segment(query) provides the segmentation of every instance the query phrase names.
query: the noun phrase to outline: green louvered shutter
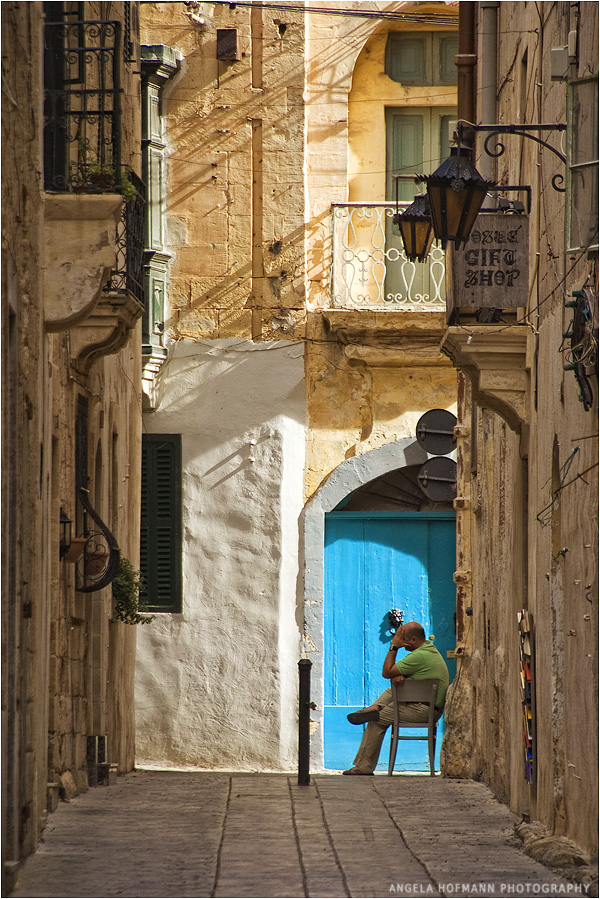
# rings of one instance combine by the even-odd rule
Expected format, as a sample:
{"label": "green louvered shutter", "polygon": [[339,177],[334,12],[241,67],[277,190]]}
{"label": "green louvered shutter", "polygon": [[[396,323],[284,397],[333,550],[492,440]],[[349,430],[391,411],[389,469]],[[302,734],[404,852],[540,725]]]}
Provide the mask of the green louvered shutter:
{"label": "green louvered shutter", "polygon": [[437,83],[449,85],[457,83],[457,68],[454,60],[458,52],[458,35],[452,35],[450,36],[441,36],[438,38],[439,42],[439,78]]}
{"label": "green louvered shutter", "polygon": [[439,85],[452,85],[457,83],[457,70],[454,60],[458,52],[458,35],[454,32],[404,33],[392,31],[388,35],[385,54],[385,74],[392,80],[407,86],[420,84]]}
{"label": "green louvered shutter", "polygon": [[427,35],[405,35],[395,32],[390,32],[387,40],[385,58],[385,72],[395,82],[406,84],[423,84],[427,82],[426,45],[432,39]]}
{"label": "green louvered shutter", "polygon": [[140,568],[146,584],[143,596],[150,612],[182,612],[181,592],[181,435],[155,434],[145,434],[142,440],[142,480]]}
{"label": "green louvered shutter", "polygon": [[[423,167],[424,127],[423,109],[419,109],[419,115],[389,107],[385,110],[387,137],[386,141],[387,163],[387,200],[395,200],[395,188],[394,175],[422,173]],[[412,200],[415,193],[415,186],[412,180],[398,182],[399,200]]]}

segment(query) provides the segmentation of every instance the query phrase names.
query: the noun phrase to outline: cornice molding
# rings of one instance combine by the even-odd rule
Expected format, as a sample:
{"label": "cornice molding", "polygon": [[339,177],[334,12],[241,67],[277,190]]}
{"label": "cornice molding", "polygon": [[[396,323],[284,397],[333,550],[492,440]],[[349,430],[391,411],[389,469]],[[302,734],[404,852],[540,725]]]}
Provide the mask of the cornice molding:
{"label": "cornice molding", "polygon": [[445,313],[409,311],[401,312],[368,312],[362,311],[328,310],[323,315],[326,326],[344,345],[344,354],[352,362],[363,363],[372,367],[404,367],[409,366],[450,367],[450,363],[439,350],[439,343],[445,332]]}
{"label": "cornice molding", "polygon": [[524,325],[470,325],[466,327],[453,326],[447,329],[440,347],[442,352],[450,358],[454,366],[464,372],[471,382],[473,397],[478,404],[494,411],[518,434],[527,433],[530,416],[530,374],[527,355],[529,331]]}
{"label": "cornice molding", "polygon": [[95,362],[102,357],[119,352],[128,342],[135,326],[143,311],[143,305],[130,293],[118,294],[105,292],[92,313],[83,323],[71,329],[70,335],[71,361],[75,369],[83,375],[87,375]]}

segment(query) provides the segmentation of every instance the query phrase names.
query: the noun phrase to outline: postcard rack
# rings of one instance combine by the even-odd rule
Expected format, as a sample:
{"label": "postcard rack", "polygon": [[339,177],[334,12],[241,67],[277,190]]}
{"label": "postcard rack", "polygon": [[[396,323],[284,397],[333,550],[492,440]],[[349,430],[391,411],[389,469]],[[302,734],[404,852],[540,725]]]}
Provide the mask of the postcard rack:
{"label": "postcard rack", "polygon": [[534,666],[533,624],[531,614],[526,610],[521,610],[517,615],[519,634],[520,687],[523,716],[524,764],[524,772],[525,778],[529,784],[534,784],[536,775],[535,716]]}

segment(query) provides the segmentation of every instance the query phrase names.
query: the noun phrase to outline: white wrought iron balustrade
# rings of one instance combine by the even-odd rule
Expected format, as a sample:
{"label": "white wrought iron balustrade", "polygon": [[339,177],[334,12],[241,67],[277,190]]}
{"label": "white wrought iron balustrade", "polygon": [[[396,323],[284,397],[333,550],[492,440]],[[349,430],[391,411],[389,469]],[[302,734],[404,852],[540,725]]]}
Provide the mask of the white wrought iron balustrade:
{"label": "white wrought iron balustrade", "polygon": [[[338,308],[401,309],[408,308],[437,311],[445,309],[445,254],[442,249],[434,246],[427,260],[422,263],[409,261],[405,255],[398,227],[393,225],[392,218],[395,211],[395,203],[350,203],[332,205],[333,228],[332,239],[332,290],[333,306]],[[404,202],[399,205],[404,208],[411,204]]]}

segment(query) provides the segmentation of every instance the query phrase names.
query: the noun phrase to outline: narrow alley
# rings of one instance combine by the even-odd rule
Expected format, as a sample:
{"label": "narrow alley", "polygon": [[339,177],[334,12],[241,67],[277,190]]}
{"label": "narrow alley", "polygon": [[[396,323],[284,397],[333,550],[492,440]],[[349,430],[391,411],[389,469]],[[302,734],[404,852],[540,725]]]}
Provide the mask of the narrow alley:
{"label": "narrow alley", "polygon": [[293,775],[205,773],[141,770],[119,778],[115,786],[95,788],[68,803],[62,802],[50,818],[38,851],[25,862],[13,897],[386,897],[392,895],[463,896],[558,895],[590,895],[582,885],[569,882],[527,856],[513,829],[518,820],[480,783],[423,776],[352,778],[324,775],[313,777],[308,787],[299,787]]}
{"label": "narrow alley", "polygon": [[[42,0],[0,0],[2,53],[2,270],[0,274],[0,567],[1,593],[0,894],[4,897],[177,897],[598,896],[599,770],[599,215],[600,3],[505,0]],[[296,784],[300,758],[316,773],[307,787]],[[393,742],[397,776],[386,776]]]}

